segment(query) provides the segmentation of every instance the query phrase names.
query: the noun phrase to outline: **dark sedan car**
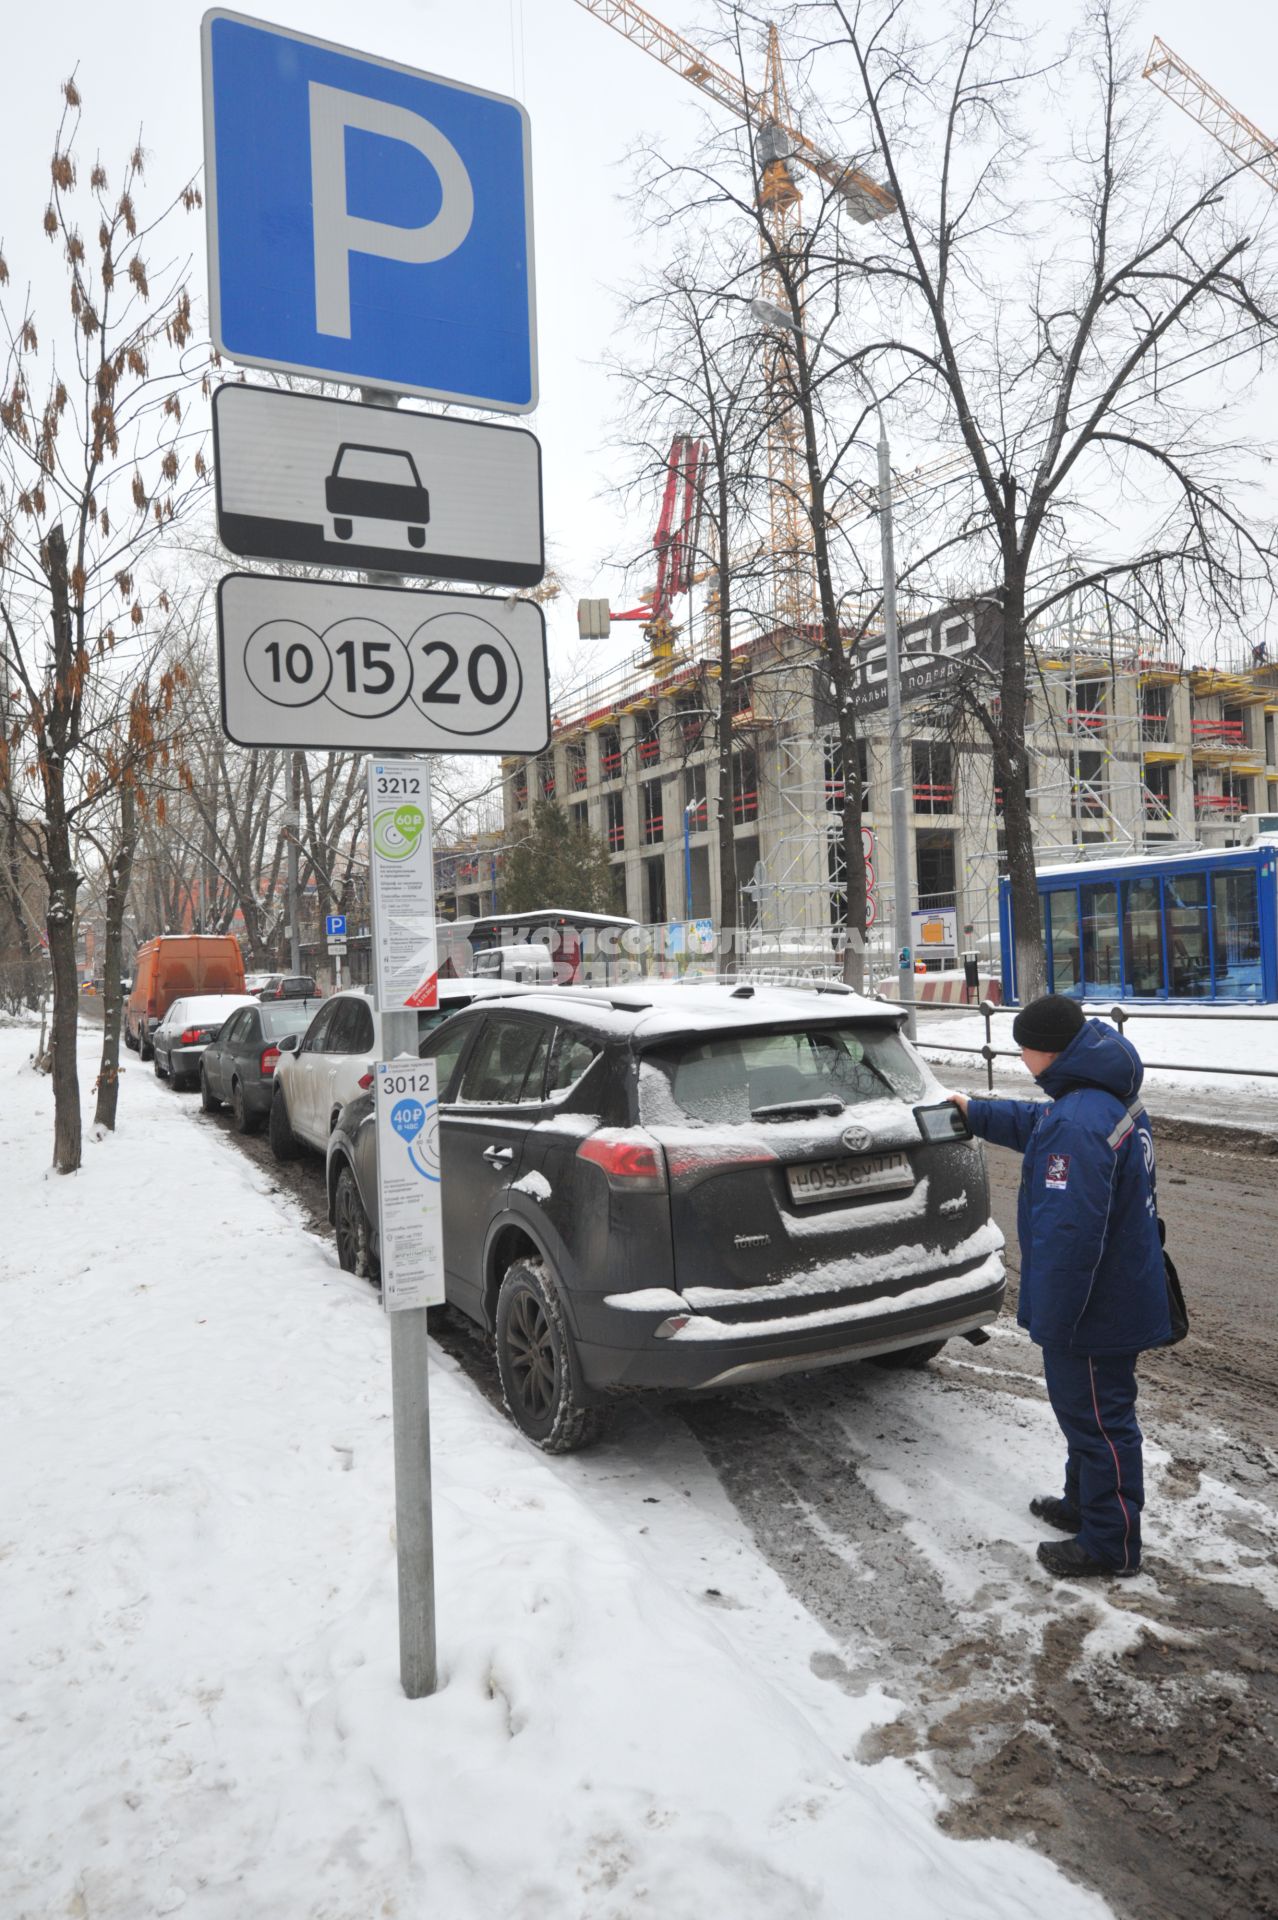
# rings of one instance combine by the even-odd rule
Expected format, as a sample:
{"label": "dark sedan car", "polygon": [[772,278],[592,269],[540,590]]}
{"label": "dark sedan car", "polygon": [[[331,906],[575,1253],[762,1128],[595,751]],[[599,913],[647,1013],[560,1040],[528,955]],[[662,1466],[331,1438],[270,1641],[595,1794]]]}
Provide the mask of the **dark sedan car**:
{"label": "dark sedan car", "polygon": [[[549,1451],[566,1451],[595,1437],[611,1395],[632,1387],[703,1389],[874,1356],[894,1365],[924,1365],[952,1335],[971,1335],[997,1316],[1003,1296],[1002,1235],[990,1219],[983,1151],[899,1029],[900,1010],[840,991],[647,985],[613,989],[556,989],[464,1011],[422,1039],[418,1052],[437,1061],[446,1298],[493,1333],[507,1408],[524,1433]],[[342,1266],[371,1275],[377,1262],[375,1127],[371,1094],[346,1106],[329,1141],[328,1192]]]}
{"label": "dark sedan car", "polygon": [[217,1111],[225,1102],[231,1105],[237,1130],[244,1135],[255,1131],[269,1115],[273,1089],[273,1077],[282,1038],[304,1033],[315,1015],[316,1002],[299,999],[283,999],[243,1008],[228,1020],[204,1052],[200,1065],[201,1104],[205,1112]]}
{"label": "dark sedan car", "polygon": [[314,977],[309,975],[273,974],[265,977],[264,983],[255,992],[260,1001],[308,1000],[312,1002],[322,997]]}

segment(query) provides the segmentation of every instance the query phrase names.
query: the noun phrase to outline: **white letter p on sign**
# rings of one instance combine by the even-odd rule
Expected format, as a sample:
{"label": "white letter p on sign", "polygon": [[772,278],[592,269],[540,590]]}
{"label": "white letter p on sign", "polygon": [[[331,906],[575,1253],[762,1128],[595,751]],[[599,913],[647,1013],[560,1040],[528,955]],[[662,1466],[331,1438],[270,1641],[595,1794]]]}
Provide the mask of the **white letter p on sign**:
{"label": "white letter p on sign", "polygon": [[[351,338],[349,255],[360,253],[409,264],[425,264],[448,256],[464,242],[473,220],[474,196],[468,172],[452,143],[431,123],[406,108],[310,81],[309,90],[316,324],[318,333]],[[348,127],[375,134],[410,145],[426,159],[439,177],[442,195],[440,208],[431,220],[411,228],[350,215],[347,208],[345,137]]]}

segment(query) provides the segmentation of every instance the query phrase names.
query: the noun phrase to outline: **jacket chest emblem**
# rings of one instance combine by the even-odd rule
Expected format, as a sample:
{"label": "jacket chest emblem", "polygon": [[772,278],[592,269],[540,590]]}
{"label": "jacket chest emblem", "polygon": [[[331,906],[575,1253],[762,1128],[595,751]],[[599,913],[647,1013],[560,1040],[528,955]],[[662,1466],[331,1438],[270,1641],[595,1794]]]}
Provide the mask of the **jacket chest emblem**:
{"label": "jacket chest emblem", "polygon": [[1067,1189],[1070,1164],[1070,1155],[1061,1153],[1052,1153],[1047,1156],[1045,1179],[1045,1184],[1048,1188]]}

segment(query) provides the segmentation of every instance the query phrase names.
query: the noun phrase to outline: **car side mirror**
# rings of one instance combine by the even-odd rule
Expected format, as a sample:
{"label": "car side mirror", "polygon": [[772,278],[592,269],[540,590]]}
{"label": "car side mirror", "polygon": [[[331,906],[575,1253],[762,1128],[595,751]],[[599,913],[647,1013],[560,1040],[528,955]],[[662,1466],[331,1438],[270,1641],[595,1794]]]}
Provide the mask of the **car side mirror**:
{"label": "car side mirror", "polygon": [[298,1051],[302,1035],[290,1034],[281,1038],[277,1045],[277,1050],[281,1053]]}

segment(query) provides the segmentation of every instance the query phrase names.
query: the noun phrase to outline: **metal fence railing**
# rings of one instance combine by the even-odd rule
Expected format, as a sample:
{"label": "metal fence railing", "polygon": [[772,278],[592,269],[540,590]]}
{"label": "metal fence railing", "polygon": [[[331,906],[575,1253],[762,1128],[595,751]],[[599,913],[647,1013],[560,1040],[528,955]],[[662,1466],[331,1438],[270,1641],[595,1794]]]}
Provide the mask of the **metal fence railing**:
{"label": "metal fence railing", "polygon": [[[957,1018],[976,1011],[984,1020],[985,1040],[981,1046],[938,1039],[920,1040],[919,1044],[940,1051],[979,1055],[986,1062],[987,1090],[993,1091],[994,1061],[998,1058],[1020,1059],[1020,1048],[993,1045],[993,1018],[999,1014],[1013,1015],[1017,1010],[982,1000],[977,1007],[916,1002],[915,1012]],[[1141,1056],[1145,1069],[1238,1077],[1278,1079],[1278,1067],[1239,1067],[1180,1061],[1176,1062],[1153,1060]],[[1121,1035],[1126,1023],[1148,1019],[1182,1019],[1203,1021],[1204,1015],[1170,1009],[1132,1010],[1115,1005],[1100,1012],[1098,1017],[1113,1019]],[[1209,1021],[1246,1021],[1267,1027],[1278,1042],[1278,1018],[1251,1012],[1212,1012]]]}

